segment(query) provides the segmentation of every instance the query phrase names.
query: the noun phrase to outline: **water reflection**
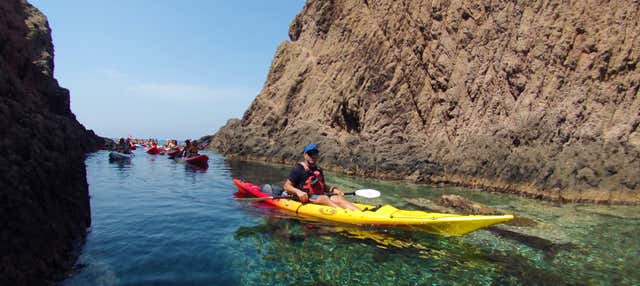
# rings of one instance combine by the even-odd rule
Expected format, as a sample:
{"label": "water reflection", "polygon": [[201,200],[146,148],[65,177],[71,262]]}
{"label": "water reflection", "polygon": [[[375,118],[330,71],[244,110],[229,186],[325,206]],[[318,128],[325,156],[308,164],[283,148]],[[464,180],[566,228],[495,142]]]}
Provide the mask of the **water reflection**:
{"label": "water reflection", "polygon": [[250,162],[244,162],[233,160],[226,160],[230,168],[232,178],[237,178],[260,185],[268,183],[271,184],[283,185],[289,174],[290,168],[280,165],[271,165],[262,163]]}
{"label": "water reflection", "polygon": [[[361,235],[353,230],[342,232],[334,226],[331,230],[303,231],[295,230],[309,224],[309,220],[297,217],[271,220],[256,226],[263,231],[267,232],[266,236],[249,237],[247,228],[240,231],[244,241],[260,241],[260,253],[264,253],[263,247],[281,244],[270,241],[289,237],[292,244],[306,245],[315,242],[335,250],[341,249],[362,251],[347,252],[350,257],[364,256],[371,257],[370,263],[374,265],[381,259],[382,263],[389,263],[384,259],[398,260],[396,264],[385,267],[396,273],[406,273],[415,282],[405,283],[394,281],[389,283],[417,285],[419,280],[429,284],[446,281],[450,284],[558,285],[592,283],[632,284],[640,280],[640,272],[635,271],[640,265],[640,254],[637,241],[629,242],[630,238],[640,231],[637,207],[576,206],[542,202],[503,194],[493,194],[452,187],[438,187],[371,180],[332,174],[328,179],[337,185],[353,188],[374,188],[382,191],[383,195],[377,202],[363,202],[370,204],[391,204],[401,208],[415,209],[409,202],[414,198],[434,200],[445,194],[456,194],[495,208],[506,213],[514,213],[527,219],[500,228],[479,231],[460,238],[437,237],[398,230],[367,230]],[[232,177],[245,179],[256,184],[281,184],[287,176],[290,168],[286,166],[273,166],[265,164],[229,161]],[[315,251],[296,252],[303,259],[311,259],[321,265],[325,263],[313,258]],[[317,283],[324,281],[301,275],[286,282],[313,281]],[[290,251],[291,243],[273,250],[272,255],[277,256],[278,251]],[[264,207],[248,213],[255,215],[264,215]],[[369,280],[362,276],[363,281],[375,281],[380,285],[384,278]],[[341,280],[333,284],[349,284],[353,280]],[[430,268],[416,274],[416,269],[422,269],[426,263]],[[284,258],[284,267],[288,269],[294,267],[287,264],[289,258]],[[362,267],[359,261],[351,261],[357,267]],[[348,269],[352,264],[338,264]],[[414,269],[408,269],[409,265],[419,265]],[[361,250],[358,245],[368,246]],[[272,259],[270,255],[262,259]],[[362,273],[351,273],[356,276]]]}
{"label": "water reflection", "polygon": [[[134,159],[132,158],[128,160],[111,160],[113,159],[106,157],[108,158],[109,166],[115,170],[116,170],[116,174],[118,174],[119,179],[127,179],[131,174],[132,162],[130,162]],[[103,155],[108,156],[108,154],[100,154]]]}
{"label": "water reflection", "polygon": [[208,164],[203,166],[199,166],[191,164],[185,163],[185,171],[188,172],[199,173],[203,173],[207,172],[209,166],[208,165]]}
{"label": "water reflection", "polygon": [[109,163],[119,169],[126,169],[130,168],[131,162],[130,160],[109,160]]}
{"label": "water reflection", "polygon": [[[351,285],[355,283],[389,283],[405,285],[410,281],[414,285],[436,281],[465,281],[464,285],[470,284],[485,284],[490,281],[505,285],[524,284],[546,284],[561,285],[565,284],[559,274],[543,269],[533,261],[516,253],[494,249],[491,245],[475,244],[458,237],[446,237],[393,229],[383,230],[357,226],[337,226],[293,216],[278,211],[262,209],[263,218],[257,225],[237,227],[234,235],[235,239],[252,243],[258,254],[276,271],[286,271],[288,275],[280,276],[274,281],[273,275],[265,273],[260,278],[266,284],[276,283],[291,284],[314,282],[319,283],[329,282],[333,285]],[[389,273],[394,273],[393,279],[389,280]]]}
{"label": "water reflection", "polygon": [[277,166],[228,160],[218,154],[210,153],[209,169],[197,171],[163,156],[137,152],[130,164],[108,163],[108,152],[97,152],[86,156],[87,176],[91,194],[92,228],[80,262],[89,265],[72,276],[77,285],[138,284],[261,285],[355,285],[564,285],[640,285],[640,243],[640,213],[637,207],[576,205],[557,205],[505,195],[482,193],[466,189],[404,184],[400,182],[385,182],[331,174],[328,183],[351,188],[373,188],[382,191],[382,196],[369,204],[390,204],[403,209],[416,208],[417,199],[435,200],[442,194],[458,194],[508,213],[515,213],[531,220],[501,226],[508,231],[481,230],[462,237],[445,237],[397,229],[336,225],[293,215],[264,204],[233,201],[233,178],[243,178],[257,184],[281,184],[288,175],[291,166]]}

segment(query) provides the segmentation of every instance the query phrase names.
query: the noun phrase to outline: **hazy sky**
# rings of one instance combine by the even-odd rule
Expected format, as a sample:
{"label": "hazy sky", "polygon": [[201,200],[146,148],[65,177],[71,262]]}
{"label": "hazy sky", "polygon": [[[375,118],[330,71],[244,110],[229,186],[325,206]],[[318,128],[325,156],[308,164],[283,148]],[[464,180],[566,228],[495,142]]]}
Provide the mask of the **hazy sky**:
{"label": "hazy sky", "polygon": [[81,123],[103,137],[123,137],[130,135],[139,138],[179,139],[194,138],[214,133],[230,118],[240,118],[262,87],[277,46],[287,38],[289,24],[304,5],[304,0],[209,1],[203,0],[172,1],[168,0],[120,0],[98,1],[64,0],[27,0],[47,15],[52,30],[55,49],[55,75],[61,86],[71,90],[71,109]]}

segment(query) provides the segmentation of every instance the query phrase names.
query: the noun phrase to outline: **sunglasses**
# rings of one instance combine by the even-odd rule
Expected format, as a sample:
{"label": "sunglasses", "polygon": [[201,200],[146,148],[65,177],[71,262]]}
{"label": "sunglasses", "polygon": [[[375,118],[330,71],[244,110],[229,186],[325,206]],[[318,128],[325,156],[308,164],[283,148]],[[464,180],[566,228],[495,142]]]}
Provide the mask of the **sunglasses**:
{"label": "sunglasses", "polygon": [[320,152],[316,150],[312,150],[306,153],[310,156],[317,156],[319,153]]}

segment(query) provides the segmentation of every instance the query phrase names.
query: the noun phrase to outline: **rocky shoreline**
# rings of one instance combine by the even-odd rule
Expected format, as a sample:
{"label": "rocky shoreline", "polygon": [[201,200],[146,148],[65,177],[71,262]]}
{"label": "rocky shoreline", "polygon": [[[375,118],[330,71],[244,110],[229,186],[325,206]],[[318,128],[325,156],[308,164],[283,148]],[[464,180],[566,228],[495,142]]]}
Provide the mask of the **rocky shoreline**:
{"label": "rocky shoreline", "polygon": [[[556,191],[556,193],[542,191],[530,185],[499,184],[479,178],[475,180],[467,178],[443,178],[433,177],[428,180],[416,180],[415,178],[399,175],[395,173],[373,173],[366,170],[359,170],[347,169],[330,164],[325,164],[321,162],[323,169],[350,176],[355,176],[390,181],[398,181],[411,184],[422,184],[440,187],[447,186],[454,186],[489,192],[506,193],[543,201],[563,203],[582,203],[610,205],[622,205],[635,206],[640,205],[640,203],[633,193],[629,194],[624,193],[620,194],[609,192],[594,192],[587,195],[586,197],[584,192],[574,193]],[[260,162],[288,166],[292,166],[300,160],[284,160],[280,158],[275,158],[250,155],[244,155],[228,154],[224,156],[233,160],[252,162]],[[218,152],[214,147],[212,150]]]}
{"label": "rocky shoreline", "polygon": [[518,194],[546,200],[621,204],[640,204],[640,132],[640,33],[637,12],[640,6],[637,1],[612,1],[595,6],[585,2],[497,2],[488,4],[484,1],[448,2],[424,1],[320,1],[310,0],[289,27],[290,41],[283,42],[276,52],[264,87],[241,119],[233,119],[210,138],[210,148],[230,157],[289,163],[298,161],[303,145],[314,143],[320,145],[324,167],[343,173],[378,178],[407,180],[419,183],[443,183]]}
{"label": "rocky shoreline", "polygon": [[77,121],[70,109],[70,92],[60,86],[54,76],[54,51],[48,19],[37,9],[24,0],[0,0],[0,84],[0,159],[0,218],[0,255],[0,285],[52,285],[57,283],[74,264],[91,220],[89,197],[84,159],[87,152],[94,151],[106,142]]}

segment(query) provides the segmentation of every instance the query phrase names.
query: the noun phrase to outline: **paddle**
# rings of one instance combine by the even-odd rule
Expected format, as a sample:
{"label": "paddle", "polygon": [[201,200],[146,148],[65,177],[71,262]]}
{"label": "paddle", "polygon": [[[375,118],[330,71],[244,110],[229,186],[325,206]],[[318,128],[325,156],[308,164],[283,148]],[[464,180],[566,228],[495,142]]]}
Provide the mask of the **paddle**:
{"label": "paddle", "polygon": [[[372,189],[362,189],[352,192],[344,193],[344,195],[353,195],[368,198],[376,198],[380,196],[381,195],[379,191]],[[271,197],[253,198],[235,198],[236,200],[245,201],[258,201],[276,199],[289,199],[292,197],[288,196],[269,196]],[[329,193],[328,196],[335,195],[330,193]]]}

